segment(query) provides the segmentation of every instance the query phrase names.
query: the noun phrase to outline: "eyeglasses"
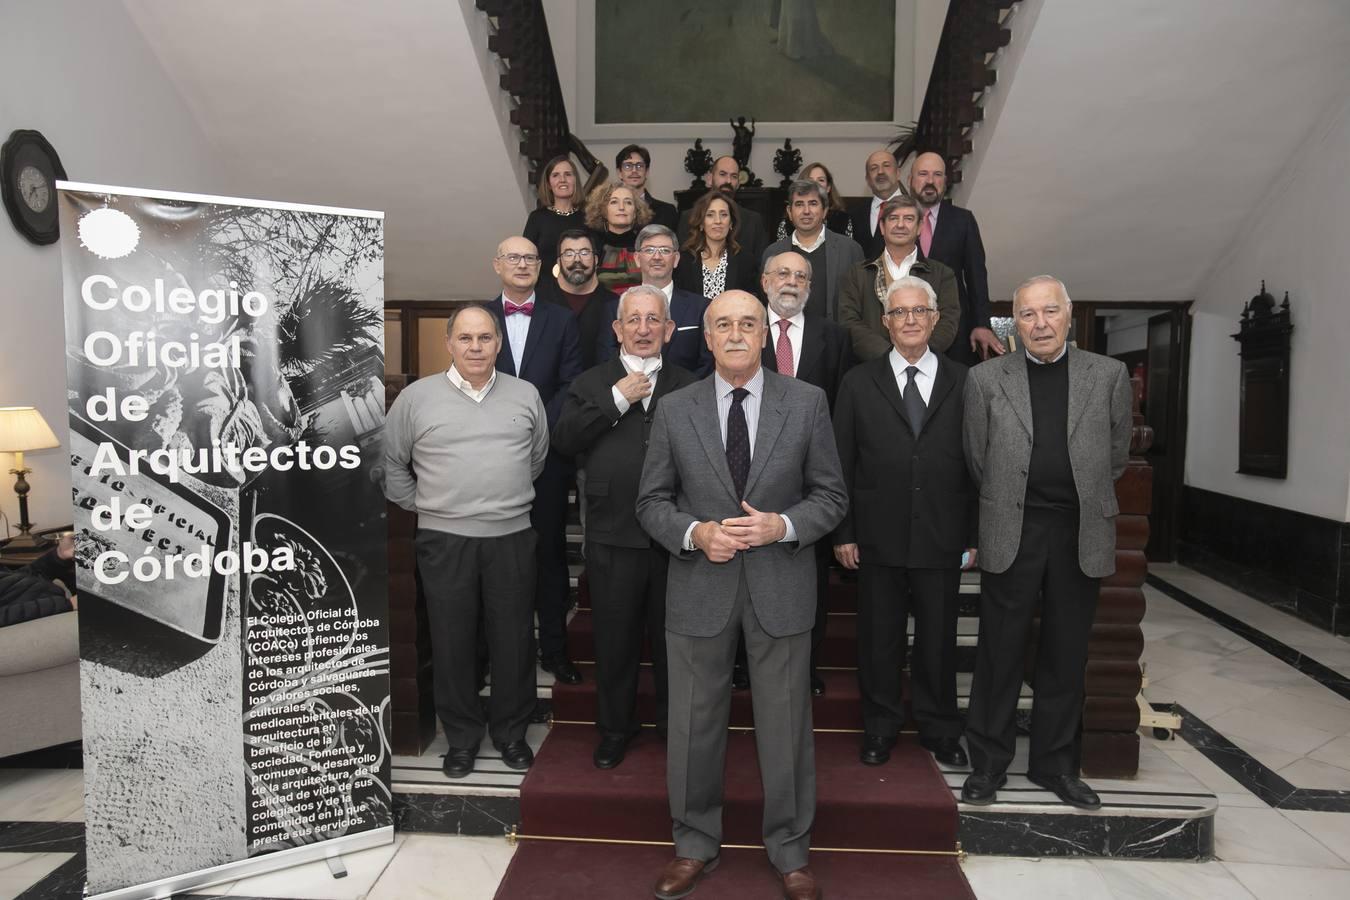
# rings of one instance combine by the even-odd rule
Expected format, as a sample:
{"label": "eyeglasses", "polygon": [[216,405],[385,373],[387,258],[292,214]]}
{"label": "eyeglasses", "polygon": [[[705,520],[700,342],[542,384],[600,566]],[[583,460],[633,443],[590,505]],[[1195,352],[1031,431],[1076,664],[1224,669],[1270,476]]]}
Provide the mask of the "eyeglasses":
{"label": "eyeglasses", "polygon": [[670,256],[676,252],[673,247],[665,247],[647,246],[636,251],[649,257],[659,257],[664,258]]}
{"label": "eyeglasses", "polygon": [[527,254],[509,253],[496,256],[497,260],[503,260],[511,266],[518,266],[523,263],[527,266],[532,267],[540,264],[540,257],[535,254]]}
{"label": "eyeglasses", "polygon": [[625,171],[641,171],[646,169],[646,163],[639,161],[626,161],[621,164],[621,169]]}
{"label": "eyeglasses", "polygon": [[570,249],[562,251],[559,255],[560,259],[567,261],[578,259],[585,260],[594,257],[594,250],[584,248],[582,249]]}
{"label": "eyeglasses", "polygon": [[637,328],[645,323],[648,327],[655,328],[659,328],[663,326],[667,320],[663,317],[653,314],[649,314],[644,317],[639,315],[633,315],[623,320],[624,326],[630,328]]}
{"label": "eyeglasses", "polygon": [[937,311],[928,307],[915,307],[913,308],[896,308],[890,309],[883,313],[883,316],[907,321],[912,319],[913,321],[922,322]]}
{"label": "eyeglasses", "polygon": [[781,268],[774,270],[771,274],[780,281],[794,280],[809,284],[810,276],[807,272],[799,270],[793,270],[786,268]]}

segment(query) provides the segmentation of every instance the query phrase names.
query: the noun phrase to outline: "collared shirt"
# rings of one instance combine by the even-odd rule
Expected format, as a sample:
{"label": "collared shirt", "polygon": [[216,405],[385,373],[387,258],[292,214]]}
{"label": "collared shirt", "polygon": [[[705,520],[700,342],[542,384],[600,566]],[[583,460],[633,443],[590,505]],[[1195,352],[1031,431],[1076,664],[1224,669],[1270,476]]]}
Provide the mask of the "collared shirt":
{"label": "collared shirt", "polygon": [[[897,280],[910,274],[910,270],[917,259],[918,248],[917,243],[909,254],[898,264],[894,262],[888,249],[883,250],[882,257],[891,281]],[[882,297],[880,301],[884,307],[887,301]]]}
{"label": "collared shirt", "polygon": [[924,212],[924,216],[928,219],[931,233],[935,234],[938,220],[940,206],[940,202]]}
{"label": "collared shirt", "polygon": [[[641,403],[644,411],[648,410],[655,390],[657,378],[662,365],[662,359],[660,355],[648,358],[642,358],[620,352],[619,357],[626,371],[630,374],[641,371],[647,375],[652,385],[652,392],[642,399]],[[626,399],[616,386],[611,388],[613,400],[621,416],[625,415],[631,406],[630,402]]]}
{"label": "collared shirt", "polygon": [[447,377],[452,385],[458,389],[476,403],[481,403],[490,391],[495,382],[496,371],[495,367],[491,372],[488,380],[482,388],[475,390],[469,382],[463,378],[453,363],[446,371]]}
{"label": "collared shirt", "polygon": [[869,221],[870,233],[874,235],[877,233],[879,224],[877,217],[882,204],[891,199],[902,194],[902,192],[898,187],[894,193],[886,198],[873,197],[870,208]]}
{"label": "collared shirt", "polygon": [[938,366],[937,357],[931,348],[927,348],[924,354],[917,363],[910,363],[893,348],[888,355],[889,361],[900,392],[902,396],[909,379],[906,369],[911,365],[917,366],[918,370],[915,376],[915,380],[925,405],[929,404]]}
{"label": "collared shirt", "polygon": [[825,244],[826,240],[826,229],[823,225],[814,243],[809,246],[802,243],[799,239],[796,231],[794,230],[791,236],[791,241],[792,245],[797,247],[808,253],[814,252]]}
{"label": "collared shirt", "polygon": [[[800,312],[787,320],[790,324],[786,332],[792,349],[793,369],[794,375],[799,372],[804,331],[804,312]],[[769,337],[770,347],[776,349],[778,336],[781,332],[781,328],[777,323],[783,319],[770,306],[768,310],[769,324]]]}
{"label": "collared shirt", "polygon": [[1038,365],[1043,365],[1059,361],[1067,352],[1068,345],[1066,341],[1054,358],[1049,360],[1042,360],[1035,357],[1028,351],[1024,350],[1027,359]]}
{"label": "collared shirt", "polygon": [[[515,374],[520,377],[523,359],[523,355],[529,332],[532,317],[521,314],[505,316],[505,299],[504,294],[500,299],[505,323],[505,327],[515,368]],[[536,294],[532,292],[522,303],[537,302]]]}

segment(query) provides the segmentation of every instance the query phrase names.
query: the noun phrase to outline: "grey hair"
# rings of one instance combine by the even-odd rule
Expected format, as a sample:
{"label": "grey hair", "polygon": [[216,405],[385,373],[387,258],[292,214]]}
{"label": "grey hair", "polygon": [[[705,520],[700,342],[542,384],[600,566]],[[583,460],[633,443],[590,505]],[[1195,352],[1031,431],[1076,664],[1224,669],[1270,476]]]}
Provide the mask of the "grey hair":
{"label": "grey hair", "polygon": [[1054,276],[1042,274],[1027,279],[1013,291],[1012,304],[1016,309],[1018,297],[1023,290],[1039,284],[1052,284],[1057,286],[1067,306],[1072,307],[1072,301],[1063,282]]}
{"label": "grey hair", "polygon": [[[670,317],[669,301],[664,291],[654,285],[640,284],[627,289],[620,297],[617,312],[617,318],[622,319],[624,315],[624,303],[630,296],[645,295],[652,295],[661,300],[666,319]],[[650,226],[648,227],[664,228],[664,226]]]}
{"label": "grey hair", "polygon": [[661,237],[669,238],[674,248],[678,251],[679,245],[677,238],[674,232],[666,226],[654,223],[646,226],[639,232],[635,245],[639,249],[644,246],[646,242],[654,238]]}
{"label": "grey hair", "polygon": [[790,254],[799,256],[805,264],[808,278],[808,282],[813,276],[813,268],[811,262],[806,255],[795,250],[784,250],[768,258],[765,262],[763,268],[763,272],[767,273],[770,267],[770,263],[782,256]]}
{"label": "grey hair", "polygon": [[927,298],[929,309],[938,309],[936,292],[928,282],[916,276],[908,275],[891,282],[884,298],[887,303],[892,295],[903,289],[916,289],[921,291]]}
{"label": "grey hair", "polygon": [[453,332],[454,324],[459,316],[466,311],[472,309],[477,309],[486,313],[491,321],[498,340],[502,339],[502,330],[499,318],[484,303],[472,302],[459,306],[451,311],[447,320],[446,333],[448,338]]}
{"label": "grey hair", "polygon": [[818,197],[823,208],[828,210],[830,205],[828,190],[813,179],[803,179],[793,180],[788,189],[788,202],[789,208],[794,197],[812,195]]}

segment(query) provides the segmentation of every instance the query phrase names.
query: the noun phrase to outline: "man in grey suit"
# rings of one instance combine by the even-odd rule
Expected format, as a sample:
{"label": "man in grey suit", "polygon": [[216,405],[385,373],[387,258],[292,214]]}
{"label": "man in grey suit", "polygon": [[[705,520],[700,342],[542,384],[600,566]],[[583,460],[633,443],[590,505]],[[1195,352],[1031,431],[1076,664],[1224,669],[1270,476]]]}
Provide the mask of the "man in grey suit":
{"label": "man in grey suit", "polygon": [[782,253],[795,252],[809,263],[812,274],[812,280],[804,311],[807,316],[822,316],[834,322],[839,322],[837,294],[839,283],[846,273],[863,262],[862,250],[857,242],[824,227],[829,209],[829,197],[824,187],[810,179],[799,179],[790,184],[786,214],[793,227],[793,234],[772,244],[766,249],[761,262],[761,271],[765,270],[770,259]]}
{"label": "man in grey suit", "polygon": [[1024,350],[972,367],[966,380],[964,436],[966,459],[979,490],[979,562],[981,570],[981,626],[966,734],[973,770],[963,786],[962,799],[975,805],[993,802],[1014,754],[1016,707],[1028,634],[1039,603],[1041,620],[1036,661],[1028,778],[1073,807],[1099,809],[1100,797],[1078,778],[1080,729],[1088,644],[1101,578],[1115,572],[1115,483],[1126,467],[1132,427],[1131,390],[1126,368],[1120,361],[1067,346],[1072,304],[1063,283],[1050,276],[1037,276],[1022,284],[1013,295],[1013,315]]}
{"label": "man in grey suit", "polygon": [[768,330],[764,308],[752,294],[733,290],[717,296],[704,315],[705,332],[715,360],[714,376],[668,395],[657,408],[637,501],[637,515],[643,529],[670,552],[666,619],[669,686],[668,783],[676,856],[662,871],[654,895],[665,900],[687,896],[718,861],[722,834],[721,811],[732,667],[738,637],[744,632],[750,664],[757,750],[765,795],[763,837],[770,861],[783,876],[785,897],[796,900],[820,897],[808,863],[810,832],[816,808],[809,661],[816,600],[814,543],[829,536],[845,514],[847,500],[825,395],[818,387],[762,369],[761,356]]}

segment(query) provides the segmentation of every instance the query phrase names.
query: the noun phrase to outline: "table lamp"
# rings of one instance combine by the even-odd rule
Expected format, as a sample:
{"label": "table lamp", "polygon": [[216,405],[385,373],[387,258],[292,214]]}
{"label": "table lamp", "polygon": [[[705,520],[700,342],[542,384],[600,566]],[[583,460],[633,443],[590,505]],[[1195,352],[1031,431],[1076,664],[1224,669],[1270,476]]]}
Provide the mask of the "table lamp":
{"label": "table lamp", "polygon": [[59,447],[60,443],[40,413],[34,407],[0,407],[0,452],[12,452],[15,456],[15,466],[9,473],[17,476],[14,488],[18,499],[20,520],[17,526],[20,533],[5,545],[7,550],[34,548],[40,544],[31,534],[32,523],[28,521],[27,496],[31,488],[24,477],[33,470],[24,467],[23,453],[27,451]]}

